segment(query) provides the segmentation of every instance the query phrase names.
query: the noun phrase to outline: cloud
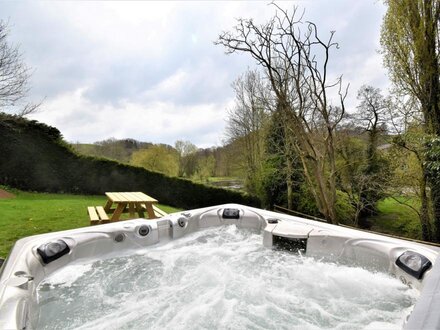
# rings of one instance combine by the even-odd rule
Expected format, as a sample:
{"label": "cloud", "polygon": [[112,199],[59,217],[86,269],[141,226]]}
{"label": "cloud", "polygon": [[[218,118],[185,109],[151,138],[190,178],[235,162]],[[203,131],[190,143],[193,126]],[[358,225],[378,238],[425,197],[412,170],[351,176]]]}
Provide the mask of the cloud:
{"label": "cloud", "polygon": [[[32,78],[32,98],[38,100],[46,96],[41,112],[35,118],[58,127],[69,141],[91,142],[112,137],[121,138],[130,137],[146,141],[172,143],[178,139],[188,139],[200,146],[207,146],[221,143],[225,119],[234,96],[230,84],[249,67],[255,67],[253,60],[246,54],[225,55],[222,48],[212,43],[223,30],[231,30],[237,17],[254,18],[255,22],[263,23],[274,14],[275,8],[263,2],[64,2],[6,2],[2,4],[2,14],[11,21],[11,40],[21,45],[27,63],[36,70]],[[317,22],[321,35],[329,35],[330,30],[337,30],[335,37],[342,47],[333,54],[331,65],[332,75],[344,74],[344,78],[352,84],[348,103],[353,107],[356,103],[356,91],[362,84],[369,83],[379,87],[388,86],[377,51],[381,19],[384,9],[383,4],[372,1],[353,2],[349,0],[336,1],[300,1],[299,6],[306,9],[305,18]],[[283,8],[293,8],[293,2],[280,2]]]}
{"label": "cloud", "polygon": [[208,147],[221,144],[221,137],[224,130],[224,109],[232,106],[232,99],[218,104],[210,103],[202,103],[195,106],[189,105],[180,105],[169,102],[155,101],[144,103],[123,102],[118,106],[111,104],[96,104],[85,97],[86,89],[80,89],[73,92],[62,94],[46,103],[44,113],[33,114],[33,118],[39,120],[44,117],[45,122],[59,128],[67,140],[71,141],[92,142],[111,137],[120,138],[132,138],[142,141],[149,141],[155,143],[164,143],[173,145],[175,141],[180,139],[189,140],[201,147]]}

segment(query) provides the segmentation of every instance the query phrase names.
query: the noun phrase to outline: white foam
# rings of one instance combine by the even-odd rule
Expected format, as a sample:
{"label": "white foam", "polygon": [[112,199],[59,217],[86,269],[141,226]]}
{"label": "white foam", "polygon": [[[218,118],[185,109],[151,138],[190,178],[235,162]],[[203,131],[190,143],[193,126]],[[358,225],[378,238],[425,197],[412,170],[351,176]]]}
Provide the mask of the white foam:
{"label": "white foam", "polygon": [[52,285],[57,286],[71,286],[76,280],[82,276],[87,272],[91,270],[93,264],[73,264],[68,267],[63,268],[56,272],[52,274],[48,277],[46,282]]}
{"label": "white foam", "polygon": [[69,266],[48,279],[40,286],[39,297],[41,309],[39,327],[47,329],[59,328],[64,329],[128,329],[133,328],[166,329],[237,328],[268,329],[315,329],[326,328],[351,329],[400,328],[404,318],[415,302],[418,293],[385,274],[371,272],[363,269],[321,262],[280,251],[273,251],[263,247],[261,235],[230,226],[208,229],[162,245],[139,251],[135,255],[95,262],[81,266],[77,265]]}

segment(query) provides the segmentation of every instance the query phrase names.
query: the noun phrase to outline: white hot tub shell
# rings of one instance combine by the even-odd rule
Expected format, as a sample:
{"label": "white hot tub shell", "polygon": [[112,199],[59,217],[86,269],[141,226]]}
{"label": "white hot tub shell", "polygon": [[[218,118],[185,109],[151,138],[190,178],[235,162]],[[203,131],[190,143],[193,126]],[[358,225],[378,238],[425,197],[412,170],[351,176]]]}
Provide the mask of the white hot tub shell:
{"label": "white hot tub shell", "polygon": [[267,247],[282,246],[290,250],[299,251],[304,255],[339,263],[356,265],[391,274],[406,284],[421,291],[420,297],[404,325],[404,329],[440,329],[440,263],[436,262],[440,249],[430,245],[399,239],[272,212],[235,204],[217,206],[171,214],[163,218],[154,220],[139,219],[34,236],[18,240],[0,271],[0,329],[34,329],[38,326],[39,310],[37,298],[37,286],[52,273],[71,263],[94,258],[107,258],[115,255],[128,254],[132,251],[172,240],[205,228],[233,224],[240,228],[253,228],[261,231],[263,244]]}

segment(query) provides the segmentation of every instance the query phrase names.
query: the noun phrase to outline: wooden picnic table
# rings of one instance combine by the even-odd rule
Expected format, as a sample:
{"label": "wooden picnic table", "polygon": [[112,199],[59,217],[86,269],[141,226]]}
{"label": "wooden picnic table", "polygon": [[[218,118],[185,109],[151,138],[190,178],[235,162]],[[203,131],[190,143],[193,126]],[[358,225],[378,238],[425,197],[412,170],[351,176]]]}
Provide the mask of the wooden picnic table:
{"label": "wooden picnic table", "polygon": [[[140,218],[145,218],[144,213],[146,211],[149,219],[153,219],[157,218],[157,217],[154,211],[155,206],[153,204],[159,203],[157,200],[141,192],[106,192],[105,194],[108,199],[104,208],[104,209],[108,214],[112,214],[110,220],[111,221],[119,221],[122,213],[129,213],[131,218],[135,218],[137,213]],[[113,204],[115,204],[115,208],[112,209]]]}

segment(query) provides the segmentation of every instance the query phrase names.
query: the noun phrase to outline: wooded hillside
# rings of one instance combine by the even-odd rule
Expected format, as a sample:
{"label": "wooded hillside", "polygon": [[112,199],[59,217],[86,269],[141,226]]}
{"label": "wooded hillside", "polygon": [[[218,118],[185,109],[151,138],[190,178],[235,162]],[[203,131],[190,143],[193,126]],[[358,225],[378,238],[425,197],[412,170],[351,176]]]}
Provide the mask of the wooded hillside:
{"label": "wooded hillside", "polygon": [[163,203],[183,208],[193,208],[232,202],[256,206],[261,205],[257,198],[241,193],[213,187],[209,187],[183,179],[169,177],[163,174],[149,171],[141,168],[123,164],[114,161],[78,155],[63,139],[59,131],[55,128],[33,121],[5,114],[0,114],[0,154],[2,158],[0,164],[0,184],[6,185],[25,190],[49,192],[66,192],[88,194],[102,194],[107,191],[143,191],[153,196]]}

